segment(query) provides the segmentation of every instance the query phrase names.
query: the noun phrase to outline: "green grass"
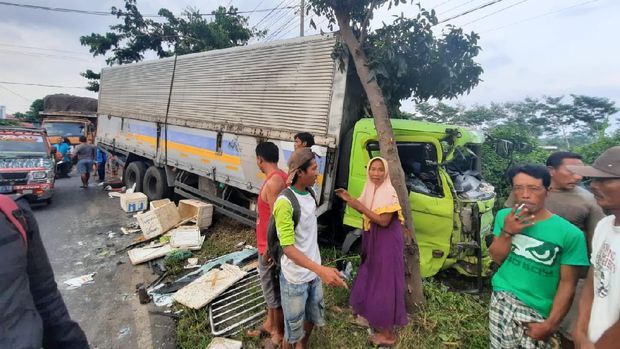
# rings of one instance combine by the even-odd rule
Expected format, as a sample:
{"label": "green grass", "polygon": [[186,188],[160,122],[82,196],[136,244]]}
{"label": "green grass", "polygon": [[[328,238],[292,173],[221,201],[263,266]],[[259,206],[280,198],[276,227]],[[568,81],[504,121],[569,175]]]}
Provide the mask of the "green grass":
{"label": "green grass", "polygon": [[[410,320],[410,324],[398,331],[399,340],[395,348],[488,348],[488,295],[476,296],[448,291],[447,287],[435,281],[428,280],[423,283],[427,303],[422,312]],[[312,348],[369,348],[367,342],[368,330],[353,324],[354,318],[348,305],[349,290],[324,287],[327,326],[314,330],[310,344]],[[231,220],[221,218],[214,227],[207,232],[207,239],[202,249],[197,255],[201,262],[236,250],[235,245],[242,241],[255,246],[255,231]],[[175,306],[177,310],[184,309],[177,324],[176,334],[177,347],[185,349],[204,348],[210,343],[211,339],[207,307],[200,310],[194,310],[181,306]],[[359,264],[359,257],[342,256],[336,248],[321,248],[323,264],[334,264],[335,260],[345,258],[352,261],[355,270]],[[261,348],[259,339],[241,337],[235,338],[244,341],[244,348]]]}

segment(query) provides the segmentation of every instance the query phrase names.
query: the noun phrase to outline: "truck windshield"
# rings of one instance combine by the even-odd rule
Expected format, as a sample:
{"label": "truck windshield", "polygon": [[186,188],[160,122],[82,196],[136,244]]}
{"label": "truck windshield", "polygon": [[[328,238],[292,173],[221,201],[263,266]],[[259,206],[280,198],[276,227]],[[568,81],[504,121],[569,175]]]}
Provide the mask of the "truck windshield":
{"label": "truck windshield", "polygon": [[480,153],[480,145],[470,144],[472,145],[468,145],[460,147],[455,150],[453,158],[447,163],[447,168],[450,173],[456,172],[457,173],[464,173],[469,171],[477,173],[481,171],[479,166],[480,162],[479,151]]}
{"label": "truck windshield", "polygon": [[[397,147],[403,170],[405,173],[407,189],[411,192],[415,192],[428,195],[442,197],[443,193],[440,179],[438,174],[437,157],[437,151],[435,146],[431,143],[415,142],[398,142]],[[371,158],[380,155],[378,141],[367,143],[367,149]]]}
{"label": "truck windshield", "polygon": [[49,136],[67,136],[65,137],[74,136],[80,136],[84,135],[84,124],[80,123],[55,122],[50,122],[48,123],[44,123],[43,127],[46,129]]}
{"label": "truck windshield", "polygon": [[46,154],[47,152],[43,136],[31,135],[22,135],[0,134],[0,156],[5,155],[15,155],[15,153],[22,154],[28,154],[37,155]]}

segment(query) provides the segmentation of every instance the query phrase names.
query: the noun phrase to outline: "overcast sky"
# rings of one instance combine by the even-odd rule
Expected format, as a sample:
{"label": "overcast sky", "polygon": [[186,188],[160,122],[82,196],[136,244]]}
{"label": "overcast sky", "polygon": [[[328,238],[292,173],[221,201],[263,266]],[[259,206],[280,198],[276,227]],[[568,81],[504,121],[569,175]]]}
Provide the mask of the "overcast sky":
{"label": "overcast sky", "polygon": [[[451,102],[468,105],[517,100],[529,96],[583,94],[608,98],[620,105],[620,29],[617,23],[620,18],[620,0],[503,0],[498,3],[451,20],[447,23],[463,27],[467,32],[474,31],[481,35],[480,44],[483,50],[478,59],[484,69],[483,80],[471,93]],[[86,84],[79,73],[87,69],[98,70],[105,65],[102,57],[93,58],[85,47],[80,46],[78,37],[92,32],[103,33],[116,21],[116,17],[46,11],[28,8],[0,5],[0,105],[5,105],[8,112],[26,111],[33,100],[52,93],[67,93],[95,97],[97,95],[80,88]],[[264,12],[260,10],[299,4],[299,0],[212,0],[200,1],[178,0],[137,0],[142,14],[155,14],[162,6],[178,14],[184,8],[192,6],[207,14],[218,6],[231,4],[243,11],[257,10],[250,14],[250,23],[275,34],[267,39],[291,38],[299,35],[299,20],[293,9],[279,9],[272,12]],[[122,0],[79,1],[75,0],[13,0],[13,3],[94,11],[109,11],[111,6],[123,6]],[[421,0],[425,8],[435,8],[441,21],[488,3],[492,0]],[[416,15],[418,7],[409,5],[390,10],[381,8],[372,24],[379,27],[382,21],[389,22],[394,14]],[[8,84],[5,82],[59,85],[65,88]],[[323,18],[312,18],[319,24],[327,31]],[[403,109],[413,110],[413,103],[406,102]],[[306,34],[316,32],[308,28]]]}

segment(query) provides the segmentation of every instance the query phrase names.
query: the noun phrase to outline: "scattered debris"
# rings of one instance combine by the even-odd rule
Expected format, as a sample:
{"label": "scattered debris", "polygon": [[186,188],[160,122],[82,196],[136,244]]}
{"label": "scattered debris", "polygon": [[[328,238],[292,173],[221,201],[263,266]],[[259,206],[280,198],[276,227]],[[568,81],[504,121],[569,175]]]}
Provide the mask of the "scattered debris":
{"label": "scattered debris", "polygon": [[[123,196],[123,194],[118,192],[109,192],[108,194],[109,198],[119,198]],[[109,190],[113,189],[111,188],[111,186]],[[108,190],[107,188],[106,186],[106,190]]]}
{"label": "scattered debris", "polygon": [[257,269],[253,269],[244,277],[215,299],[213,301],[209,307],[209,320],[211,328],[211,333],[215,336],[229,336],[237,334],[244,329],[253,327],[263,319],[265,312],[265,303],[261,287]]}
{"label": "scattered debris", "polygon": [[67,289],[69,290],[78,288],[84,285],[94,283],[94,278],[93,278],[96,273],[90,273],[92,274],[87,274],[64,281],[65,284],[68,285]]}
{"label": "scattered debris", "polygon": [[121,227],[121,232],[125,235],[127,235],[139,232],[142,231],[138,228],[129,228]]}
{"label": "scattered debris", "polygon": [[140,286],[137,290],[140,304],[146,304],[150,303],[151,299],[150,295],[147,294],[147,291],[144,285],[140,285]]}
{"label": "scattered debris", "polygon": [[194,309],[199,309],[210,303],[211,301],[226,290],[232,285],[244,277],[247,273],[237,266],[225,264],[219,269],[213,269],[208,272],[181,289],[173,295],[173,299],[177,302]]}
{"label": "scattered debris", "polygon": [[240,341],[230,339],[221,337],[215,337],[207,347],[206,349],[241,349],[242,347],[242,342]]}
{"label": "scattered debris", "polygon": [[181,311],[175,312],[174,313],[171,311],[170,310],[164,311],[149,310],[149,313],[152,314],[170,317],[174,319],[176,319],[180,318],[180,315]]}
{"label": "scattered debris", "polygon": [[[164,235],[159,238],[159,242],[162,244],[164,244],[169,243],[171,238],[170,235]],[[192,245],[192,246],[196,246],[198,243],[197,241],[197,243]],[[175,247],[174,245],[173,247]]]}
{"label": "scattered debris", "polygon": [[144,213],[140,213],[136,217],[145,238],[150,239],[163,234],[175,226],[180,222],[180,216],[175,204],[171,202],[162,206]]}
{"label": "scattered debris", "polygon": [[182,226],[175,229],[170,232],[170,246],[177,248],[184,248],[199,245],[201,240],[200,229],[196,226]]}
{"label": "scattered debris", "polygon": [[118,331],[118,336],[117,338],[119,339],[128,335],[132,332],[131,331],[129,327],[126,327]]}
{"label": "scattered debris", "polygon": [[191,251],[185,250],[175,250],[168,254],[165,258],[165,262],[168,263],[174,263],[181,262],[191,257],[192,255]]}
{"label": "scattered debris", "polygon": [[205,229],[211,226],[212,222],[214,208],[212,204],[209,204],[198,200],[192,199],[185,199],[179,201],[178,209],[180,216],[180,220],[183,224],[190,221],[195,221],[197,227],[201,230]]}
{"label": "scattered debris", "polygon": [[200,267],[198,264],[198,258],[193,257],[187,259],[187,263],[184,267],[184,269],[191,269]]}
{"label": "scattered debris", "polygon": [[158,244],[159,245],[142,247],[133,249],[128,251],[129,257],[132,264],[135,265],[139,264],[155,259],[163,257],[167,254],[172,251],[172,247],[168,244],[162,246]]}
{"label": "scattered debris", "polygon": [[147,209],[148,198],[145,194],[138,192],[133,193],[125,193],[120,196],[120,204],[122,209],[126,212],[130,213],[135,212],[139,212],[143,211]]}
{"label": "scattered debris", "polygon": [[118,233],[110,232],[109,232],[107,236],[107,237],[111,239],[112,238],[116,237],[116,234]]}
{"label": "scattered debris", "polygon": [[234,248],[241,248],[245,246],[246,245],[246,241],[242,241],[240,242],[234,246],[236,247]]}

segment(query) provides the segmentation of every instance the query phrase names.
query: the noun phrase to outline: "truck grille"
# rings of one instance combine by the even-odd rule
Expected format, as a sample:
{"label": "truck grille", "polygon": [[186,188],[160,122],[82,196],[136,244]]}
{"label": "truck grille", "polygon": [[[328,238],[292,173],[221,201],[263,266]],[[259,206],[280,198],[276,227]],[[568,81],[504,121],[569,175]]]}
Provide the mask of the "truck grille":
{"label": "truck grille", "polygon": [[0,173],[0,184],[27,184],[27,179],[28,173],[26,172],[17,172],[15,173]]}

